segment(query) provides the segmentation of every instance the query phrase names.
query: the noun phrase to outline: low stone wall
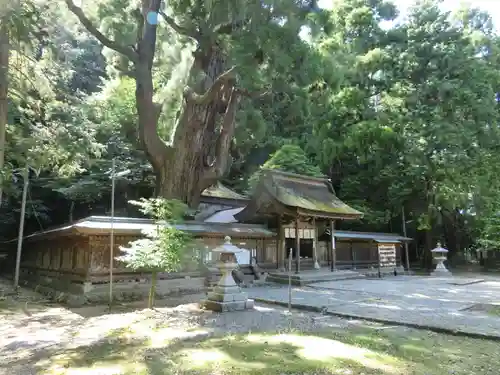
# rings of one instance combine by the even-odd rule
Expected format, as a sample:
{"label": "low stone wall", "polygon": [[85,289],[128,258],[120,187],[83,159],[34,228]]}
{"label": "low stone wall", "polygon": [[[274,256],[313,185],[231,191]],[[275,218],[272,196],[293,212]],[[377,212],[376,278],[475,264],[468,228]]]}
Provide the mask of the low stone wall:
{"label": "low stone wall", "polygon": [[[90,282],[91,277],[74,272],[67,272],[31,269],[23,269],[20,276],[22,285],[30,287],[56,301],[73,306],[80,306],[88,303],[92,304],[109,303],[109,282],[94,283]],[[175,276],[157,280],[156,297],[159,299],[171,296],[203,292],[207,289],[205,285],[205,277],[199,273],[193,276],[173,275]],[[117,301],[134,301],[144,299],[148,297],[151,284],[149,279],[138,275],[135,279],[120,280],[120,276],[116,274],[116,279],[113,285],[113,299]]]}
{"label": "low stone wall", "polygon": [[[206,290],[205,283],[205,277],[188,277],[157,280],[156,293],[156,298],[163,298],[174,295],[198,293]],[[151,284],[148,280],[144,280],[122,283],[113,283],[113,289],[114,299],[120,301],[139,300],[148,297]],[[84,295],[89,302],[96,303],[109,301],[109,284],[92,284],[88,283],[85,288]]]}
{"label": "low stone wall", "polygon": [[46,270],[34,268],[25,268],[21,268],[20,277],[21,283],[28,286],[46,287],[55,291],[79,295],[84,293],[84,289],[86,277],[84,273],[77,272],[59,271]]}

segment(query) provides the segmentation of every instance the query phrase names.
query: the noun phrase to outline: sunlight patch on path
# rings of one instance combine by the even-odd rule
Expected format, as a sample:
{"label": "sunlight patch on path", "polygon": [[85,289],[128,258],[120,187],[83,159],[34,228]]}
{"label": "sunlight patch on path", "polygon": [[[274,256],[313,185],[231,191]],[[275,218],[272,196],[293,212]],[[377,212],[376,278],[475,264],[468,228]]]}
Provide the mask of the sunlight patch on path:
{"label": "sunlight patch on path", "polygon": [[270,344],[274,345],[287,344],[297,347],[297,354],[303,358],[309,360],[319,361],[328,363],[334,359],[349,360],[355,361],[364,366],[383,371],[388,374],[401,374],[401,369],[398,360],[389,356],[383,356],[370,350],[361,348],[334,340],[313,336],[286,334],[272,336],[260,335],[249,335],[246,339],[250,342],[262,342],[266,341]]}
{"label": "sunlight patch on path", "polygon": [[[186,349],[179,352],[180,356],[189,367],[190,370],[203,369],[220,366],[241,366],[242,363],[232,358],[227,354],[221,350],[215,349]],[[247,369],[251,369],[256,371],[265,370],[266,366],[263,362],[245,362],[244,367]]]}
{"label": "sunlight patch on path", "polygon": [[99,367],[85,368],[79,368],[67,369],[63,367],[54,367],[40,375],[119,375],[126,374],[127,370],[119,366],[97,366]]}

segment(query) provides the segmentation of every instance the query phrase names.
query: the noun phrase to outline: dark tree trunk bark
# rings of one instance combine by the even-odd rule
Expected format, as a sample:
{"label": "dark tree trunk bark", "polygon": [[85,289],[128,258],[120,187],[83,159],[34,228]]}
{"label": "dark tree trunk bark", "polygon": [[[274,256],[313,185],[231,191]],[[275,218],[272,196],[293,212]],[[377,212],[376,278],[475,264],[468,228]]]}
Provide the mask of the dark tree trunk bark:
{"label": "dark tree trunk bark", "polygon": [[422,260],[423,264],[423,267],[427,269],[432,269],[432,255],[431,251],[434,247],[433,242],[433,235],[432,228],[425,230],[425,246]]}
{"label": "dark tree trunk bark", "polygon": [[215,45],[210,45],[203,49],[210,51],[201,58],[197,57],[192,70],[192,74],[197,74],[200,68],[205,74],[205,79],[196,91],[204,93],[204,99],[193,93],[187,92],[184,98],[184,102],[176,126],[171,149],[171,154],[167,156],[158,168],[157,181],[157,195],[164,197],[171,197],[180,199],[194,207],[198,205],[200,196],[203,190],[212,185],[227,171],[228,165],[230,144],[234,129],[234,120],[239,102],[239,96],[230,77],[222,82],[218,83],[219,79],[226,73],[223,53]]}
{"label": "dark tree trunk bark", "polygon": [[8,83],[9,61],[9,56],[10,48],[8,28],[5,21],[0,26],[0,206],[2,205],[3,189],[3,177],[2,173],[4,165],[6,140],[5,137],[7,121],[8,121]]}

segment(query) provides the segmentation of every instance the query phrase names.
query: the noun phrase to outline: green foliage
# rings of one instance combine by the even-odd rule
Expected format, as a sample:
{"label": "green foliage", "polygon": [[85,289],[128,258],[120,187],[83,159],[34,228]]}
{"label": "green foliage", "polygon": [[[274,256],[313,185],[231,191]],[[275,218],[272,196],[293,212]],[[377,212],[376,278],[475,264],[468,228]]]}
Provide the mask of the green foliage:
{"label": "green foliage", "polygon": [[134,241],[131,242],[129,247],[120,247],[124,254],[116,259],[123,262],[129,267],[135,270],[145,270],[153,272],[171,272],[176,271],[180,267],[182,258],[181,253],[191,241],[191,237],[186,233],[171,226],[181,220],[187,208],[183,203],[175,200],[168,200],[160,198],[155,198],[147,199],[143,198],[139,201],[131,201],[130,203],[140,207],[141,212],[149,216],[155,220],[156,224],[156,228],[145,233],[147,238]]}
{"label": "green foliage", "polygon": [[180,269],[182,258],[182,253],[191,240],[190,236],[184,232],[172,227],[163,227],[158,224],[157,228],[145,233],[146,238],[139,239],[131,242],[128,247],[121,247],[122,255],[116,258],[119,261],[124,263],[131,269],[140,271],[157,272],[175,272]]}
{"label": "green foliage", "polygon": [[[447,242],[460,237],[464,247],[465,237],[476,232],[476,224],[482,222],[470,217],[471,208],[482,200],[478,197],[491,189],[480,176],[481,153],[498,144],[498,127],[489,125],[499,123],[499,109],[494,100],[500,86],[498,50],[491,47],[498,42],[498,36],[492,33],[488,16],[473,9],[465,9],[456,16],[442,12],[436,2],[424,2],[412,8],[407,20],[390,29],[382,29],[378,20],[393,18],[395,14],[381,1],[346,0],[341,2],[324,22],[326,28],[316,36],[321,49],[332,56],[346,56],[339,63],[345,72],[345,78],[339,90],[332,90],[324,121],[316,121],[307,150],[318,150],[317,158],[322,168],[331,171],[332,179],[341,198],[367,211],[363,222],[378,230],[385,230],[387,224],[399,219],[402,205],[412,214],[411,231],[431,231],[439,238],[446,222],[451,222],[455,233]],[[463,222],[468,222],[464,233]],[[476,192],[481,185],[481,193]]]}
{"label": "green foliage", "polygon": [[[170,1],[165,11],[187,30],[208,30],[229,21],[249,19],[245,24],[217,37],[230,65],[238,65],[238,85],[250,91],[271,90],[265,97],[243,99],[238,114],[231,153],[232,167],[224,182],[242,191],[257,183],[260,166],[311,175],[327,172],[340,198],[366,213],[358,230],[400,231],[401,207],[406,207],[410,236],[422,238],[444,237],[452,251],[478,245],[494,248],[500,190],[498,146],[500,112],[495,97],[500,88],[500,39],[487,13],[465,8],[452,15],[442,11],[436,1],[421,2],[411,9],[408,18],[388,29],[382,22],[397,18],[395,5],[385,0],[336,0],[333,10],[313,9],[306,1],[273,0],[271,8],[258,3],[236,4],[232,1]],[[92,39],[63,5],[41,0],[20,10],[11,25],[16,29],[10,79],[9,112],[6,155],[6,203],[2,217],[15,224],[19,207],[21,181],[14,181],[13,172],[28,160],[41,174],[32,187],[33,214],[40,210],[39,217],[56,222],[61,200],[81,208],[109,205],[111,159],[115,158],[118,170],[131,169],[132,173],[116,187],[123,202],[153,195],[155,177],[138,140],[136,128],[135,89],[130,62]],[[158,132],[168,142],[183,105],[182,93],[186,85],[199,83],[202,76],[193,64],[193,42],[161,21],[158,29],[157,48],[153,71],[155,100],[163,105]],[[101,0],[84,3],[84,10],[105,35],[124,44],[133,44],[137,34],[135,16],[136,2],[124,0]],[[171,207],[161,214],[153,203],[146,214],[177,222],[183,209]],[[263,63],[257,66],[253,59],[260,50],[263,54]],[[428,231],[430,236],[416,236],[418,231]]]}
{"label": "green foliage", "polygon": [[478,240],[479,245],[484,249],[489,250],[500,250],[500,206],[495,213],[483,218],[483,227],[480,236]]}
{"label": "green foliage", "polygon": [[152,283],[150,291],[149,304],[149,308],[153,307],[155,295],[157,272],[175,272],[179,270],[185,257],[185,254],[188,247],[193,244],[193,240],[190,235],[176,228],[172,225],[180,221],[186,212],[187,206],[181,202],[174,200],[168,200],[160,198],[146,199],[143,198],[139,201],[131,201],[130,203],[140,207],[141,212],[153,218],[156,223],[156,228],[144,233],[146,237],[130,242],[129,247],[120,247],[123,254],[116,258],[119,261],[125,263],[127,267],[137,271],[144,271],[152,273]]}
{"label": "green foliage", "polygon": [[262,173],[262,169],[275,169],[297,174],[315,177],[321,177],[323,176],[320,169],[315,165],[311,161],[303,150],[298,145],[284,145],[269,158],[258,171],[253,174],[249,180],[249,184],[252,190],[256,187]]}
{"label": "green foliage", "polygon": [[188,209],[187,205],[180,201],[173,199],[169,200],[161,198],[142,198],[138,201],[130,201],[129,203],[139,207],[141,212],[157,221],[181,222]]}

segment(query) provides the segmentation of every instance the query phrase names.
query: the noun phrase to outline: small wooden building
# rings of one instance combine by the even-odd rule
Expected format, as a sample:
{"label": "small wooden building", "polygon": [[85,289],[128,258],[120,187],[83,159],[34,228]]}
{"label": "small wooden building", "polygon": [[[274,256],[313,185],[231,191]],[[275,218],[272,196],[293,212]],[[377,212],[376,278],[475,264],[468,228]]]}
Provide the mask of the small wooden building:
{"label": "small wooden building", "polygon": [[[261,178],[251,201],[242,211],[235,215],[236,220],[243,222],[253,222],[266,221],[269,227],[276,229],[278,234],[277,263],[278,268],[285,269],[287,265],[286,261],[291,250],[295,265],[295,272],[300,273],[302,261],[306,268],[320,268],[324,254],[320,254],[318,244],[318,233],[328,228],[333,237],[335,220],[350,220],[362,218],[362,213],[352,208],[337,198],[330,181],[324,178],[316,178],[293,174],[275,170],[264,170]],[[336,254],[335,243],[333,239],[330,243],[330,248],[327,252],[332,269],[336,269]]]}
{"label": "small wooden building", "polygon": [[[336,245],[336,267],[339,269],[346,269],[359,270],[371,268],[381,268],[382,272],[392,272],[395,268],[399,270],[404,269],[403,260],[403,246],[405,242],[411,242],[410,238],[391,233],[378,233],[335,230],[334,234]],[[327,242],[331,240],[328,232],[320,238],[320,247],[327,247]]]}
{"label": "small wooden building", "polygon": [[[83,293],[99,299],[107,295],[111,260],[110,245],[111,226],[113,225],[114,239],[113,257],[120,255],[120,246],[126,246],[129,242],[142,237],[144,232],[156,228],[152,220],[115,217],[112,224],[110,217],[90,217],[69,225],[34,234],[25,238],[21,268],[21,278],[34,284],[49,287],[56,290],[79,294]],[[210,250],[222,244],[225,236],[231,236],[235,245],[256,250],[259,257],[266,248],[275,246],[275,234],[262,225],[250,224],[229,224],[193,222],[176,225],[177,228],[192,234],[197,240],[189,260],[183,263],[183,269],[176,273],[159,274],[158,292],[166,294],[179,291],[200,290],[204,287],[204,264],[210,260]],[[134,272],[115,260],[113,264],[113,278],[117,292],[146,292],[148,287],[144,284],[150,276]]]}

